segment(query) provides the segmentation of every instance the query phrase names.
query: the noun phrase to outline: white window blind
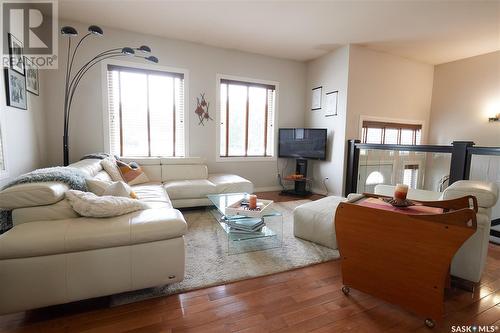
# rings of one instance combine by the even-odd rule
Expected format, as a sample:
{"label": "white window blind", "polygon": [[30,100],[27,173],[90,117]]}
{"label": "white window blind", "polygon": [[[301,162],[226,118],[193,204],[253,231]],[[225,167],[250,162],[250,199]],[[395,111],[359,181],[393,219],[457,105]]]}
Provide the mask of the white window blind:
{"label": "white window blind", "polygon": [[372,121],[363,121],[362,134],[362,143],[385,144],[416,145],[421,144],[421,131],[422,127],[421,125],[393,123]]}
{"label": "white window blind", "polygon": [[132,68],[120,66],[108,65],[108,100],[110,153],[122,156],[148,157],[153,156],[185,156],[184,95],[184,79],[183,74]]}
{"label": "white window blind", "polygon": [[274,124],[276,91],[275,86],[271,85],[256,83],[222,79],[220,85],[220,157],[260,157],[273,156],[274,152]]}

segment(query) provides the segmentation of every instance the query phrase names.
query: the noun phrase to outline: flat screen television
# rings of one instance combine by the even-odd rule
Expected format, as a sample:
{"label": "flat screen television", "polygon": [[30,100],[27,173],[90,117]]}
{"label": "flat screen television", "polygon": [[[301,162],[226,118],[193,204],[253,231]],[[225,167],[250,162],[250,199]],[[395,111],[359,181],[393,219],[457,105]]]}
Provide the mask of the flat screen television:
{"label": "flat screen television", "polygon": [[318,160],[326,160],[326,154],[327,129],[289,128],[279,129],[279,135],[278,156],[283,157],[307,159]]}

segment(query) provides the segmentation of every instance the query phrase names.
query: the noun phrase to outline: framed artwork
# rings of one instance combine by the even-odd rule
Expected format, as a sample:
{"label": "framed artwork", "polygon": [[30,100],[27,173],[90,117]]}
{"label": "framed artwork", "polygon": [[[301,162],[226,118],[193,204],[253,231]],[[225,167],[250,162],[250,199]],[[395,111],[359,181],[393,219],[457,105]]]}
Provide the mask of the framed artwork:
{"label": "framed artwork", "polygon": [[332,91],[334,92],[330,92],[326,93],[326,110],[325,115],[326,117],[338,115],[337,111],[338,97],[338,91]]}
{"label": "framed artwork", "polygon": [[322,92],[322,88],[321,86],[312,89],[311,108],[311,110],[317,110],[321,109],[321,102]]}
{"label": "framed artwork", "polygon": [[13,107],[26,110],[27,108],[26,84],[25,77],[16,72],[9,68],[5,68],[5,77],[6,95],[7,105]]}
{"label": "framed artwork", "polygon": [[25,57],[25,61],[24,62],[25,66],[26,88],[27,91],[38,96],[39,94],[39,77],[38,68],[32,61]]}
{"label": "framed artwork", "polygon": [[22,75],[24,75],[24,65],[23,48],[23,44],[9,32],[8,37],[9,49],[10,67],[17,72]]}

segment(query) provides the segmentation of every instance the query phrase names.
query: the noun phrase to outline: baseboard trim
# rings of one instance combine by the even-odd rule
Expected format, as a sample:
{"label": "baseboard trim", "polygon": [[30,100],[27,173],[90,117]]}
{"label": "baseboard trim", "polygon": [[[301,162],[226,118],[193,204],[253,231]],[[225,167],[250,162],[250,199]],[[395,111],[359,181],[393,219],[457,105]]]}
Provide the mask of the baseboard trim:
{"label": "baseboard trim", "polygon": [[329,193],[327,193],[324,189],[314,188],[315,187],[311,188],[311,192],[313,192],[313,193],[322,195],[327,196],[331,194]]}
{"label": "baseboard trim", "polygon": [[278,185],[274,186],[262,187],[258,187],[254,188],[254,192],[264,192],[281,191],[282,189],[282,187]]}

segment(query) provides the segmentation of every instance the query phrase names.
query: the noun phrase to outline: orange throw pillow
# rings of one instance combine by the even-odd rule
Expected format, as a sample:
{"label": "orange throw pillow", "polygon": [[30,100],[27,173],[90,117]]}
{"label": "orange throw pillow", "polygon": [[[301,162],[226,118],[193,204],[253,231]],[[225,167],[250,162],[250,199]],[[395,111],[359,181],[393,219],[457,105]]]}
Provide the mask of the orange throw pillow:
{"label": "orange throw pillow", "polygon": [[131,167],[130,165],[124,162],[118,160],[117,165],[120,171],[122,177],[125,182],[130,185],[136,185],[149,182],[149,179],[139,166],[136,168]]}

